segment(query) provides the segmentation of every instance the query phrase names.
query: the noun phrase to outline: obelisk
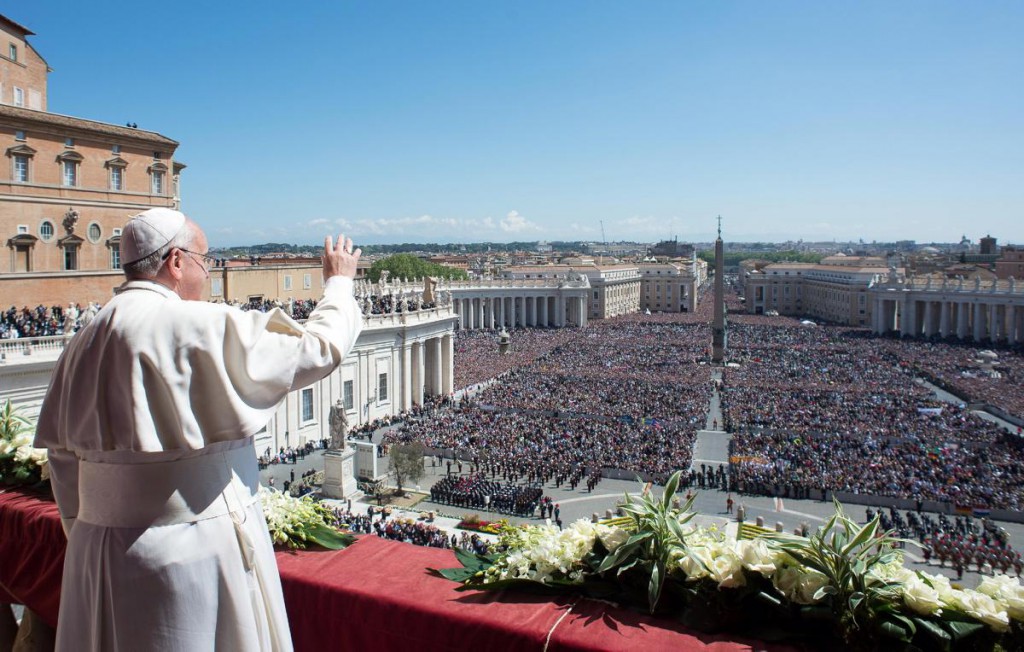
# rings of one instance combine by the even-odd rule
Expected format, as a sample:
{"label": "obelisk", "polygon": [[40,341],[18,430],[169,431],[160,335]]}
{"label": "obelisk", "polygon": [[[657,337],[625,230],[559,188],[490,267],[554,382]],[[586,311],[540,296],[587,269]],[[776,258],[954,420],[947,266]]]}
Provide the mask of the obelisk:
{"label": "obelisk", "polygon": [[718,237],[715,243],[715,268],[714,291],[714,316],[712,328],[713,341],[712,363],[724,363],[727,352],[727,337],[725,315],[724,292],[724,248],[721,233],[721,217],[718,216]]}

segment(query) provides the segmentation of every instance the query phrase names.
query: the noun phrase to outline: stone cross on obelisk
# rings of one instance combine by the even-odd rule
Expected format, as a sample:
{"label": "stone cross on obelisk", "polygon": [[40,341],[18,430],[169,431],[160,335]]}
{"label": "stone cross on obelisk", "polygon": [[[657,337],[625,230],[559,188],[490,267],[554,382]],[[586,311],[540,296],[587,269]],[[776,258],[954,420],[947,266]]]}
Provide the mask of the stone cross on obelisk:
{"label": "stone cross on obelisk", "polygon": [[714,290],[714,318],[712,327],[713,339],[712,363],[724,363],[727,352],[727,339],[724,297],[724,248],[721,233],[721,216],[718,216],[718,236],[715,243],[715,267]]}

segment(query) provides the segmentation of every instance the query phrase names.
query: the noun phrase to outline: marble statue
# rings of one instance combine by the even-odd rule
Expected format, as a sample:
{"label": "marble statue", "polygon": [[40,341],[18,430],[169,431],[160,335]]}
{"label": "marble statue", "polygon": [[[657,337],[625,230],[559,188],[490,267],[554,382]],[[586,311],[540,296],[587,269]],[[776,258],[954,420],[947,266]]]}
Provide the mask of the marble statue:
{"label": "marble statue", "polygon": [[339,398],[335,404],[330,410],[329,419],[330,439],[329,450],[345,450],[345,439],[347,432],[347,417],[345,408],[342,399]]}

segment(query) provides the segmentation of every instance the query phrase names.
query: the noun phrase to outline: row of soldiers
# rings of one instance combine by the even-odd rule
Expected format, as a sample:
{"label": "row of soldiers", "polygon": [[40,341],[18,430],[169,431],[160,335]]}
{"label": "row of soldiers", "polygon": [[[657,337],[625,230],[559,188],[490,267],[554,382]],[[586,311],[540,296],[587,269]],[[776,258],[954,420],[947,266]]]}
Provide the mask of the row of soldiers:
{"label": "row of soldiers", "polygon": [[448,476],[434,484],[430,491],[432,501],[467,508],[483,509],[520,516],[532,516],[544,496],[540,487],[509,484],[488,480],[481,474],[467,477]]}

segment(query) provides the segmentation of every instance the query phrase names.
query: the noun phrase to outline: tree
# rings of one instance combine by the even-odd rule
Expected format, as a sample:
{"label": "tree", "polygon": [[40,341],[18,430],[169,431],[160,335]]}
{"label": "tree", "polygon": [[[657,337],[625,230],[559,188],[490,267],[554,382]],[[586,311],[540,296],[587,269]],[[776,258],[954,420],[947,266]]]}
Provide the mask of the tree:
{"label": "tree", "polygon": [[390,450],[390,470],[394,473],[398,495],[403,495],[403,485],[407,482],[414,482],[422,478],[425,473],[424,457],[426,449],[419,442],[392,446]]}
{"label": "tree", "polygon": [[461,280],[467,279],[468,275],[462,270],[430,262],[411,254],[401,253],[374,262],[367,274],[370,281],[377,282],[383,270],[389,271],[391,280],[402,279],[418,279],[428,277],[436,277]]}

